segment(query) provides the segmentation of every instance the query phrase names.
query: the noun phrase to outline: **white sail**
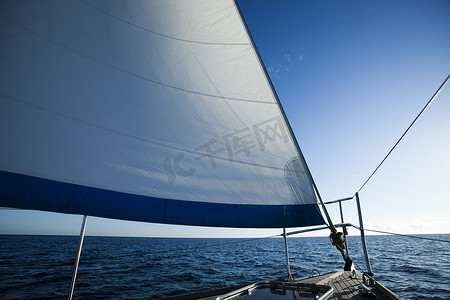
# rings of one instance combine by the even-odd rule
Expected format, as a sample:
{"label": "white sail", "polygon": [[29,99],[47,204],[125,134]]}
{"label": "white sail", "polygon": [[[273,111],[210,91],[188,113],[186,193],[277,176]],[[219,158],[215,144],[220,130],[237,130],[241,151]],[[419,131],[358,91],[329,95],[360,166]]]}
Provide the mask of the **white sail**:
{"label": "white sail", "polygon": [[73,1],[4,1],[0,14],[0,136],[2,143],[0,150],[0,205],[141,221],[214,226],[249,227],[279,227],[315,225],[323,222],[306,165],[286,122],[269,80],[234,1]]}

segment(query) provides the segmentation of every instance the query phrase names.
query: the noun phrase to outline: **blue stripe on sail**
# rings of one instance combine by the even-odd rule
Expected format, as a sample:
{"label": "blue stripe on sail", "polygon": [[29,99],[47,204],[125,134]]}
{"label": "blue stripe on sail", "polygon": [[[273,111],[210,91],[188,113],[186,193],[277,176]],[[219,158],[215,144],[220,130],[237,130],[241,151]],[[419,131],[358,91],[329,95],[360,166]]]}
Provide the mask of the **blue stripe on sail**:
{"label": "blue stripe on sail", "polygon": [[299,227],[324,224],[324,220],[316,204],[286,206],[282,205],[254,205],[222,204],[164,199],[119,192],[67,183],[8,172],[0,171],[0,182],[2,187],[0,193],[0,206],[75,214],[84,214],[94,216],[126,220],[172,224],[209,226],[220,227],[263,228]]}

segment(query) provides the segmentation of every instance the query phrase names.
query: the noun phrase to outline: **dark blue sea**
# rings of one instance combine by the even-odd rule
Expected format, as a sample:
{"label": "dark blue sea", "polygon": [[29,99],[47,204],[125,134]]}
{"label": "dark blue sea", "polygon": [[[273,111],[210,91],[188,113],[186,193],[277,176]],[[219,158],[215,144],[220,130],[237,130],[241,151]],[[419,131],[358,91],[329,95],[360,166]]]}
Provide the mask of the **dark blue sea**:
{"label": "dark blue sea", "polygon": [[[96,237],[86,236],[84,243],[74,295],[74,299],[152,299],[188,293],[285,276],[286,272],[283,240],[279,238],[253,240],[235,239],[190,239],[156,238]],[[0,235],[0,299],[62,299],[67,297],[79,237],[65,236],[22,236]],[[450,299],[450,243],[421,240],[395,236],[367,236],[368,249],[376,279],[404,299]],[[343,269],[341,256],[325,237],[309,238],[288,238],[292,271],[295,277],[310,276],[314,268],[322,272]],[[364,266],[359,237],[349,237],[350,254],[360,266]],[[426,237],[450,240],[450,235],[427,235]]]}

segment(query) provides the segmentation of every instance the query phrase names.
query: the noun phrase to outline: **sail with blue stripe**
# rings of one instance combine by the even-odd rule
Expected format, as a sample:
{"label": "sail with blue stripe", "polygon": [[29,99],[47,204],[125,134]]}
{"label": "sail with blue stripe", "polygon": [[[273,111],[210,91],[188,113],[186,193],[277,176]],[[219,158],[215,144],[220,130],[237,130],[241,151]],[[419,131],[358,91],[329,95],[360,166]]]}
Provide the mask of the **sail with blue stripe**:
{"label": "sail with blue stripe", "polygon": [[137,221],[191,225],[256,228],[296,227],[323,224],[311,176],[263,65],[234,1],[86,1],[12,1],[4,3],[0,15],[0,136],[2,143],[0,150],[0,206],[87,215]]}

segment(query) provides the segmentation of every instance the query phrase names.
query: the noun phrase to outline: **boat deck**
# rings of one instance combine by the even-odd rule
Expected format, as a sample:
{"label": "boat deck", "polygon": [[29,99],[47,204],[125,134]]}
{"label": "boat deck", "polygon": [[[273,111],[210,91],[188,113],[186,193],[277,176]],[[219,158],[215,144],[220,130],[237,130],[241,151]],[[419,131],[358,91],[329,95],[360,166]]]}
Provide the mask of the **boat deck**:
{"label": "boat deck", "polygon": [[379,283],[375,282],[373,287],[369,287],[363,283],[363,275],[359,272],[341,271],[339,272],[332,272],[316,276],[307,277],[291,281],[285,281],[279,280],[255,283],[255,284],[226,288],[212,291],[208,291],[176,297],[166,298],[171,300],[194,299],[245,299],[249,298],[254,299],[297,299],[322,299],[341,300],[350,299],[354,300],[361,299],[401,299]]}
{"label": "boat deck", "polygon": [[329,273],[323,275],[302,279],[301,282],[313,283],[318,284],[331,286],[333,289],[333,295],[326,299],[335,300],[343,300],[350,299],[354,300],[371,298],[378,299],[393,299],[391,298],[385,298],[383,293],[381,293],[375,289],[364,288],[361,284],[362,282],[362,274],[358,272],[356,277],[350,272],[343,271],[339,272]]}

